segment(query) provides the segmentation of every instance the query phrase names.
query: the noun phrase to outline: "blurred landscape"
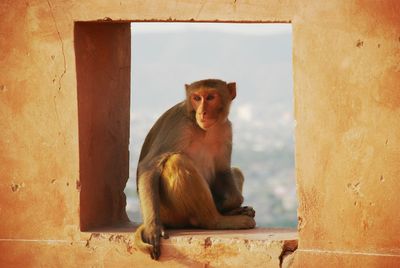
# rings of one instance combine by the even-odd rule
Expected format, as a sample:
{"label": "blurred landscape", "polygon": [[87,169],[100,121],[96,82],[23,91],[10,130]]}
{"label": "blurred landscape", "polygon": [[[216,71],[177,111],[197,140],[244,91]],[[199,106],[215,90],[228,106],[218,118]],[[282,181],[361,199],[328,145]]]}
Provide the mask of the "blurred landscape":
{"label": "blurred landscape", "polygon": [[245,204],[255,207],[257,225],[265,227],[297,227],[297,203],[294,172],[294,137],[291,26],[278,24],[251,25],[247,24],[200,24],[174,23],[168,24],[148,23],[132,24],[131,136],[130,141],[130,177],[125,191],[128,202],[128,214],[133,222],[141,221],[138,199],[136,193],[136,170],[139,152],[145,136],[155,121],[165,110],[184,99],[184,85],[200,79],[215,78],[237,82],[237,97],[232,104],[230,116],[234,129],[232,165],[240,167],[245,175],[244,194]]}

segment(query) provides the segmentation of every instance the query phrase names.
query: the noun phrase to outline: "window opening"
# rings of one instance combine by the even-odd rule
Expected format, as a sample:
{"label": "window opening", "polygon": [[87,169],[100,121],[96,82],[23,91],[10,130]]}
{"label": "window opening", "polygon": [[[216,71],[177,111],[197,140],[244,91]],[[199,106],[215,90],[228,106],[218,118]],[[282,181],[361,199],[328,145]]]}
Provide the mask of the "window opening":
{"label": "window opening", "polygon": [[245,200],[244,205],[252,205],[256,211],[256,221],[258,227],[297,227],[297,205],[294,160],[294,137],[291,24],[243,24],[213,23],[132,23],[131,28],[132,47],[131,72],[130,167],[130,175],[125,192],[127,196],[127,213],[134,222],[141,222],[140,209],[136,191],[136,170],[138,158],[143,141],[150,128],[161,114],[184,98],[184,84],[207,78],[216,78],[237,83],[237,97],[231,106],[230,119],[233,124],[233,143],[232,166],[239,166],[245,174],[245,180],[243,192]]}

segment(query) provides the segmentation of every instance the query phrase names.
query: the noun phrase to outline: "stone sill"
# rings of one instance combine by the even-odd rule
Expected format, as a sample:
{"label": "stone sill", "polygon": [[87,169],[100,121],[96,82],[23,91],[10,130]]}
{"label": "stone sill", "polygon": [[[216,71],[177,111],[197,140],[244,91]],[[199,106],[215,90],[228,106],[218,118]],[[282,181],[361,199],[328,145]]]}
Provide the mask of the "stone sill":
{"label": "stone sill", "polygon": [[[206,230],[190,229],[168,230],[169,239],[162,239],[161,248],[161,256],[158,263],[162,265],[170,265],[176,267],[262,267],[289,267],[293,259],[294,254],[292,254],[297,248],[298,233],[296,229],[266,228],[256,228],[251,230]],[[91,236],[87,241],[86,247],[94,249],[105,243],[113,243],[122,244],[128,252],[143,260],[142,264],[149,263],[149,256],[138,251],[133,244],[133,234],[137,225],[131,224],[124,226],[96,229],[91,232]],[[152,261],[154,265],[157,262]]]}

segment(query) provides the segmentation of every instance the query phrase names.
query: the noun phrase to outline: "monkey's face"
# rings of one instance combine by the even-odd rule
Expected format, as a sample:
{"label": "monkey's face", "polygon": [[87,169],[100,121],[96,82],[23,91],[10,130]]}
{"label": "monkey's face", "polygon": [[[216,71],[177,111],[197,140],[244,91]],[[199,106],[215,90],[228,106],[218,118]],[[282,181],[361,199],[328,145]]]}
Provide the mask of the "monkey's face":
{"label": "monkey's face", "polygon": [[195,112],[196,121],[200,128],[206,130],[212,127],[221,120],[221,113],[223,105],[220,94],[214,89],[210,89],[205,88],[197,90],[191,93],[190,97],[190,101],[193,108]]}

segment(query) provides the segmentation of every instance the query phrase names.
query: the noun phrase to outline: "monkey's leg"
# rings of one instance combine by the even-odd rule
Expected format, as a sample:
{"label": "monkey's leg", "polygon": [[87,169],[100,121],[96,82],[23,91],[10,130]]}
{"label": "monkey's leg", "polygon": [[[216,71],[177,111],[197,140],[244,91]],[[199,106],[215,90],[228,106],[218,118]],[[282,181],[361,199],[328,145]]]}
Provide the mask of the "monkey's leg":
{"label": "monkey's leg", "polygon": [[[250,206],[244,206],[242,207],[239,205],[240,206],[224,213],[224,215],[246,215],[252,217],[256,216],[255,215],[255,210]],[[244,176],[242,172],[239,168],[233,167],[231,170],[234,182],[236,185],[239,192],[240,198],[243,190]],[[239,198],[239,196],[231,196],[231,198],[235,200]]]}
{"label": "monkey's leg", "polygon": [[235,167],[234,166],[231,170],[233,177],[234,181],[236,184],[238,191],[239,189],[240,194],[242,194],[244,181],[244,176],[242,172],[239,168]]}
{"label": "monkey's leg", "polygon": [[254,228],[255,222],[253,218],[246,215],[235,215],[229,216],[221,215],[218,211],[213,200],[211,192],[207,183],[198,173],[192,161],[184,155],[180,154],[174,154],[169,157],[164,166],[161,178],[160,187],[161,209],[160,214],[162,223],[171,227],[181,227],[187,225],[210,229],[243,229]]}

